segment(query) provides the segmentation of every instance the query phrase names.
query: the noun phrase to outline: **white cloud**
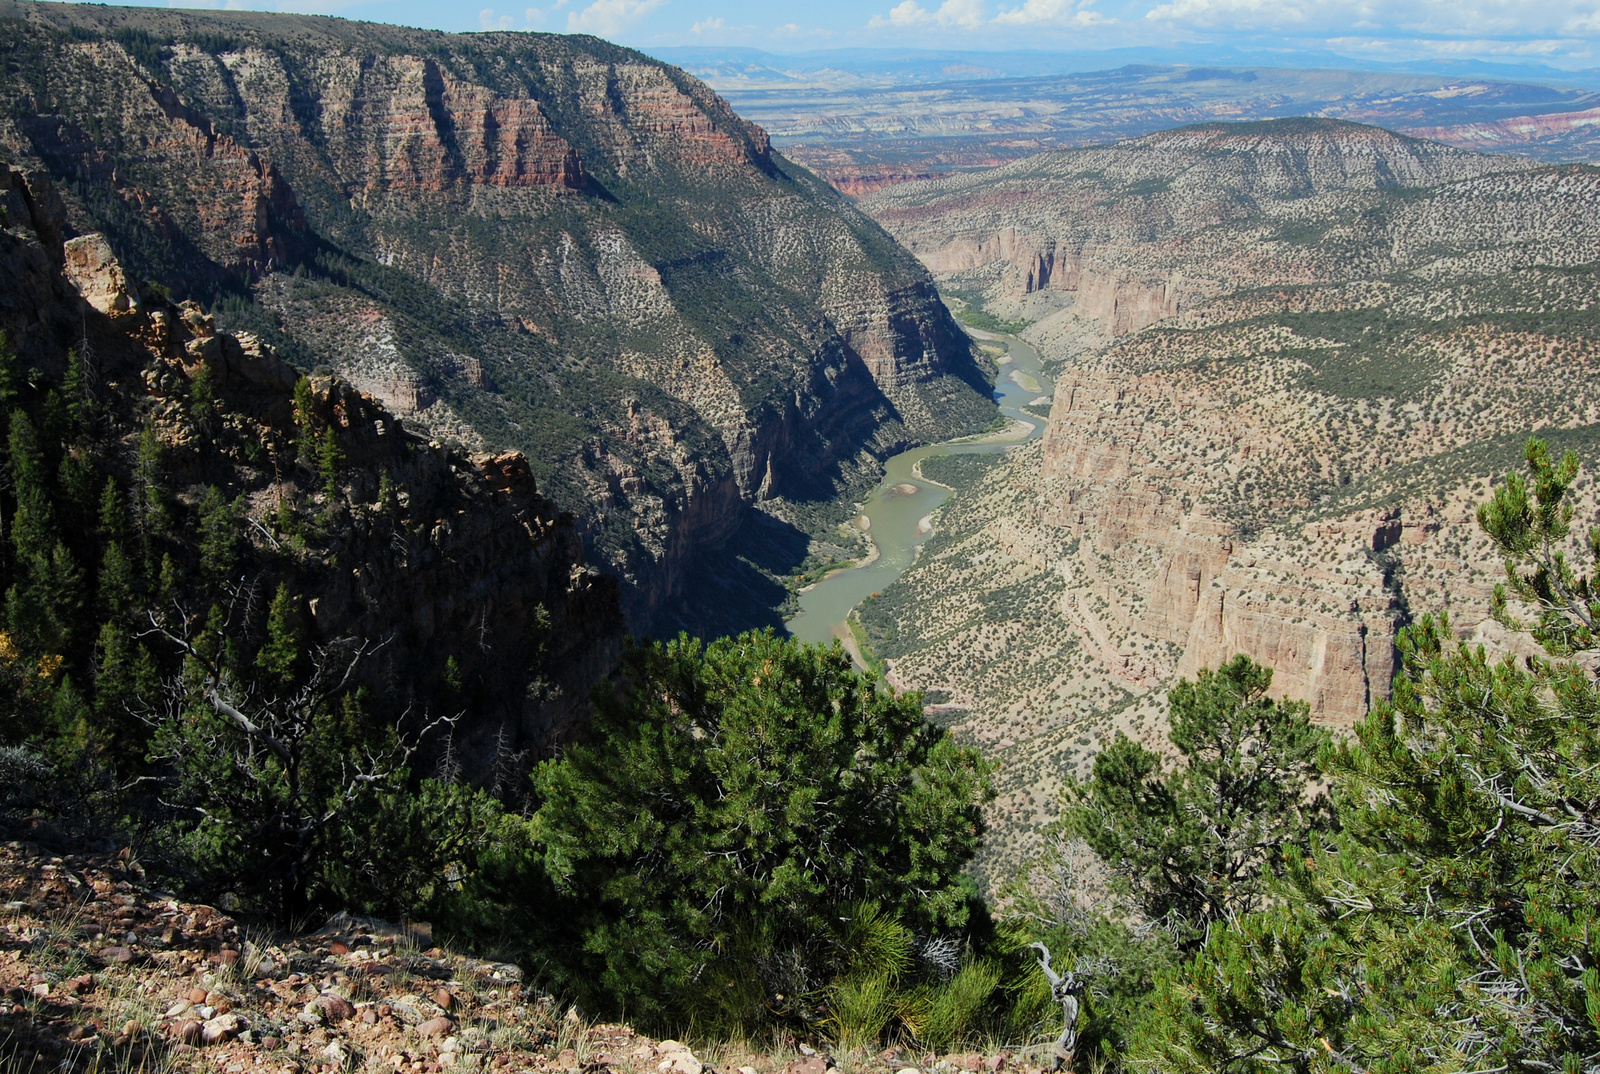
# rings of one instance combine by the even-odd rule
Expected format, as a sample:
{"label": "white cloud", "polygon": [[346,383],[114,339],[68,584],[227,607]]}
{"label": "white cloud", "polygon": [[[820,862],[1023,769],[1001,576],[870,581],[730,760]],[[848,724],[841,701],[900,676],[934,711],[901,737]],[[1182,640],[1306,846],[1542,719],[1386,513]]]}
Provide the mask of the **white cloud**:
{"label": "white cloud", "polygon": [[903,0],[900,4],[891,9],[887,16],[874,16],[868,23],[870,28],[897,27],[909,27],[928,22],[930,17],[927,11],[916,4],[914,0]]}
{"label": "white cloud", "polygon": [[1147,11],[1146,19],[1224,30],[1321,29],[1336,32],[1355,30],[1414,32],[1447,35],[1513,35],[1522,37],[1562,32],[1579,34],[1600,31],[1600,4],[1593,0],[1542,0],[1538,4],[1522,0],[1166,0]]}
{"label": "white cloud", "polygon": [[869,28],[880,29],[890,27],[903,28],[931,24],[947,27],[957,26],[972,29],[979,27],[984,19],[983,0],[947,0],[932,14],[912,0],[904,0],[890,10],[887,16],[874,16],[868,23]]}
{"label": "white cloud", "polygon": [[1115,20],[1101,15],[1092,9],[1093,0],[1026,0],[1020,7],[1002,10],[993,21],[1003,25],[1024,25],[1037,24],[1061,27],[1085,28],[1112,24]]}
{"label": "white cloud", "polygon": [[969,29],[977,29],[984,20],[983,0],[946,0],[935,15],[935,20],[942,26],[957,26]]}
{"label": "white cloud", "polygon": [[708,19],[697,21],[692,25],[692,32],[698,35],[720,31],[725,28],[725,21],[721,16]]}
{"label": "white cloud", "polygon": [[483,8],[479,14],[480,28],[485,31],[503,30],[512,30],[515,26],[515,17],[509,14],[497,16],[495,9],[491,8]]}
{"label": "white cloud", "polygon": [[597,0],[580,12],[569,12],[567,27],[568,33],[586,33],[601,36],[614,36],[621,33],[629,25],[665,4],[668,0]]}

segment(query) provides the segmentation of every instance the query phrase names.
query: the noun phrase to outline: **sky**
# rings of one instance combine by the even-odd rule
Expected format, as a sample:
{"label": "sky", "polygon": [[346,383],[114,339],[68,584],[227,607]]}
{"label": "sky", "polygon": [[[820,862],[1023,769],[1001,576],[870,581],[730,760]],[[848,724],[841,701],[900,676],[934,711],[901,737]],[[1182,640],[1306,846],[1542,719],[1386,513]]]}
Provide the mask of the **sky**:
{"label": "sky", "polygon": [[737,0],[224,0],[171,0],[172,6],[245,8],[327,14],[453,31],[531,30],[593,34],[648,51],[654,46],[746,46],[779,53],[847,47],[1080,51],[1124,47],[1223,45],[1280,54],[1290,66],[1295,52],[1334,54],[1368,61],[1473,60],[1579,68],[1600,66],[1600,0],[800,0],[784,3]]}

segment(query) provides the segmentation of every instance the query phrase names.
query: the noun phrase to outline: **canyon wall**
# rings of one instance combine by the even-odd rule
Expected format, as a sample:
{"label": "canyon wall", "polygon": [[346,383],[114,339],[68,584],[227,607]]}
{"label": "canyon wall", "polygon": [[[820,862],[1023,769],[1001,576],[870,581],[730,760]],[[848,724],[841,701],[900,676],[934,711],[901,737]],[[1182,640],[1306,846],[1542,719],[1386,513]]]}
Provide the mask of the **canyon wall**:
{"label": "canyon wall", "polygon": [[[185,504],[213,485],[237,506],[234,541],[245,546],[236,602],[262,608],[280,583],[291,596],[309,649],[359,638],[371,651],[354,673],[380,712],[409,714],[405,729],[413,732],[455,704],[463,709],[447,741],[436,732],[416,761],[425,775],[445,756],[467,778],[488,780],[495,765],[523,769],[584,729],[590,690],[613,671],[620,655],[625,629],[616,582],[589,569],[576,519],[540,493],[526,457],[508,452],[468,455],[431,444],[373,399],[336,376],[311,377],[309,414],[296,415],[292,397],[298,375],[254,335],[224,332],[195,302],[174,303],[126,270],[97,232],[62,241],[66,214],[47,175],[0,166],[0,329],[34,380],[59,381],[71,349],[88,358],[85,391],[96,409],[95,440],[79,447],[115,469],[140,452],[140,428],[151,429],[160,454],[155,480]],[[331,480],[298,463],[295,440],[309,428],[332,439],[340,461]],[[147,531],[143,539],[193,577],[198,534],[182,529],[165,537]],[[283,505],[316,502],[319,522],[296,530],[283,524]],[[217,403],[209,429],[200,424],[194,397],[202,369]],[[450,675],[472,692],[465,705]],[[190,610],[189,625],[199,627],[203,607]],[[121,495],[140,496],[130,481]]]}
{"label": "canyon wall", "polygon": [[57,181],[70,235],[99,232],[128,269],[215,307],[222,325],[258,333],[293,363],[340,373],[436,439],[472,449],[522,449],[545,490],[575,513],[592,552],[622,580],[630,619],[643,631],[681,591],[693,560],[719,549],[762,502],[825,498],[898,446],[986,426],[994,412],[969,345],[942,307],[926,272],[838,193],[772,151],[766,135],[686,73],[596,39],[532,34],[449,35],[299,16],[62,7],[9,0],[0,6],[8,66],[0,81],[0,155]]}

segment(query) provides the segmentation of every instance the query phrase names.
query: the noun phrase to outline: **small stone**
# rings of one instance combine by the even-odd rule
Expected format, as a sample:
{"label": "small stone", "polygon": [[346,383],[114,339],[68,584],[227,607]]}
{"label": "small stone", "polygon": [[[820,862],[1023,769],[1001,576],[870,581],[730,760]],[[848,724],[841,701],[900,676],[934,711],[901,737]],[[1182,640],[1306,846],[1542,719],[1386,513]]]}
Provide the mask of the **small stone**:
{"label": "small stone", "polygon": [[196,987],[190,990],[187,996],[189,1002],[196,1005],[205,1003],[209,994],[204,988]]}
{"label": "small stone", "polygon": [[116,946],[103,949],[100,956],[107,962],[124,965],[131,963],[134,958],[134,952],[128,946]]}
{"label": "small stone", "polygon": [[312,1001],[321,1011],[326,1019],[331,1022],[343,1021],[355,1016],[356,1008],[347,1000],[335,994],[324,994]]}
{"label": "small stone", "polygon": [[215,961],[220,965],[226,967],[232,967],[237,965],[240,955],[236,949],[224,948],[215,955]]}
{"label": "small stone", "polygon": [[758,1074],[755,1068],[746,1066],[737,1068],[737,1074]]}
{"label": "small stone", "polygon": [[178,1018],[187,1013],[191,1010],[192,1004],[186,999],[180,999],[167,1010],[165,1017],[172,1019]]}
{"label": "small stone", "polygon": [[280,1037],[274,1036],[268,1036],[261,1039],[260,1045],[263,1050],[275,1050],[281,1047],[283,1043]]}
{"label": "small stone", "polygon": [[393,1015],[393,1009],[391,1005],[387,1003],[380,1003],[377,1007],[377,1013],[380,1018],[385,1018]]}
{"label": "small stone", "polygon": [[375,1008],[368,1006],[360,1010],[360,1019],[363,1023],[371,1025],[377,1023],[380,1017],[378,1012]]}
{"label": "small stone", "polygon": [[436,1037],[448,1035],[454,1029],[454,1023],[450,1018],[443,1016],[438,1016],[419,1023],[416,1027],[417,1033],[424,1037]]}
{"label": "small stone", "polygon": [[240,1027],[240,1021],[237,1015],[229,1013],[217,1015],[206,1022],[203,1027],[201,1038],[203,1043],[207,1045],[214,1045],[231,1039],[238,1034]]}
{"label": "small stone", "polygon": [[170,1031],[172,1037],[182,1044],[193,1045],[202,1039],[203,1027],[200,1021],[191,1018],[180,1022],[173,1026]]}
{"label": "small stone", "polygon": [[918,1068],[910,1067],[905,1067],[896,1072],[896,1074],[923,1074]]}
{"label": "small stone", "polygon": [[82,995],[93,993],[95,986],[92,975],[86,974],[67,982],[73,995]]}
{"label": "small stone", "polygon": [[349,954],[350,950],[349,946],[342,942],[336,941],[330,945],[329,951],[331,955],[340,956]]}
{"label": "small stone", "polygon": [[440,1008],[447,1011],[453,1009],[457,1002],[456,997],[445,988],[439,988],[433,994],[433,1000]]}
{"label": "small stone", "polygon": [[335,1040],[330,1043],[319,1053],[325,1058],[339,1067],[343,1067],[349,1056],[339,1041]]}
{"label": "small stone", "polygon": [[123,1024],[120,1035],[131,1040],[136,1040],[142,1037],[144,1033],[144,1027],[138,1021],[130,1019]]}
{"label": "small stone", "polygon": [[37,997],[42,998],[49,996],[51,989],[49,982],[40,982],[32,986],[32,994]]}
{"label": "small stone", "polygon": [[567,1048],[560,1052],[557,1058],[557,1064],[561,1069],[569,1071],[578,1070],[581,1066],[577,1054],[574,1049]]}

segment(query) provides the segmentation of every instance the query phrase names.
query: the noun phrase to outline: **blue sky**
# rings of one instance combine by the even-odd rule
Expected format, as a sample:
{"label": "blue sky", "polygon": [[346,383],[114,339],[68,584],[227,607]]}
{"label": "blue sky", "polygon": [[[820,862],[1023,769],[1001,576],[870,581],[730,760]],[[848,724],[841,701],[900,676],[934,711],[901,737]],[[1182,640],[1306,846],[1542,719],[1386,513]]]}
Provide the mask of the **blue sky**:
{"label": "blue sky", "polygon": [[1569,67],[1600,67],[1600,0],[1070,0],[810,0],[788,3],[752,3],[747,0],[229,0],[215,3],[173,0],[173,6],[236,7],[329,14],[456,31],[495,29],[593,33],[635,47],[698,45],[752,46],[779,53],[842,47],[1087,50],[1133,46],[1225,44],[1278,51],[1290,62],[1295,51],[1326,52],[1372,61],[1472,59]]}

